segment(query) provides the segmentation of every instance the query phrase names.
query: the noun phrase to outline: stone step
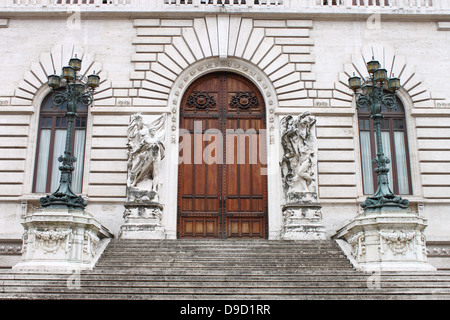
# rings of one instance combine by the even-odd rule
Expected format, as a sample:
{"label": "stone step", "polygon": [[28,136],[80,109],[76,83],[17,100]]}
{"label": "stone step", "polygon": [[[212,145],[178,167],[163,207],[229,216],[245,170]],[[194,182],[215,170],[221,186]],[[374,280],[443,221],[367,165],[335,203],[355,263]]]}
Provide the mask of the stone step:
{"label": "stone step", "polygon": [[[278,273],[270,275],[268,274],[251,274],[253,273],[227,275],[220,271],[213,274],[204,275],[192,274],[181,275],[173,273],[164,274],[158,273],[154,273],[153,270],[148,270],[144,273],[140,274],[121,271],[115,272],[107,272],[103,271],[83,271],[80,275],[81,279],[92,280],[98,279],[103,280],[115,280],[117,279],[143,281],[149,280],[164,281],[181,281],[192,280],[203,281],[209,277],[216,281],[246,281],[250,276],[253,281],[315,281],[319,282],[326,281],[365,281],[374,275],[358,272],[351,270],[341,270],[340,272],[318,271],[302,274],[296,274]],[[380,281],[411,282],[444,282],[445,285],[450,282],[450,273],[413,274],[407,273],[385,273],[379,275]],[[38,280],[65,280],[74,274],[72,273],[51,274],[47,273],[13,273],[0,273],[0,281],[15,280],[21,281]]]}
{"label": "stone step", "polygon": [[291,253],[287,254],[283,253],[261,253],[261,254],[253,252],[249,253],[235,253],[229,252],[225,253],[213,252],[153,252],[145,252],[141,253],[137,252],[128,252],[125,251],[121,252],[104,252],[101,257],[104,259],[150,259],[158,257],[162,259],[175,257],[185,259],[230,259],[234,258],[239,259],[245,258],[252,259],[266,260],[281,259],[301,259],[305,260],[312,259],[319,259],[324,260],[335,259],[348,261],[347,257],[342,253],[317,253],[313,254],[309,253]]}
{"label": "stone step", "polygon": [[175,256],[177,257],[181,256],[190,257],[223,257],[227,258],[232,257],[242,257],[273,258],[284,258],[282,257],[291,258],[295,257],[306,258],[333,257],[348,258],[341,252],[311,252],[263,252],[251,251],[233,252],[231,251],[221,252],[217,250],[205,251],[184,250],[182,251],[167,251],[169,252],[159,251],[144,252],[134,251],[127,251],[105,251],[102,255],[102,257],[110,257],[115,258],[120,256],[135,257],[154,257],[158,256],[165,257]]}
{"label": "stone step", "polygon": [[143,261],[153,262],[166,261],[170,262],[174,261],[181,262],[179,261],[194,262],[223,262],[231,261],[232,263],[248,261],[247,262],[263,263],[280,262],[280,261],[287,262],[293,261],[294,262],[310,262],[319,261],[325,263],[330,263],[341,262],[348,264],[349,262],[347,258],[342,255],[310,256],[287,256],[283,255],[273,256],[262,256],[254,255],[250,256],[242,255],[232,256],[234,255],[226,256],[217,254],[215,255],[207,255],[203,256],[191,255],[152,255],[148,256],[142,255],[127,255],[123,256],[111,255],[102,255],[102,261],[112,261],[116,262],[129,261]]}
{"label": "stone step", "polygon": [[335,250],[339,250],[339,248],[332,246],[272,246],[268,245],[264,246],[248,245],[225,246],[203,245],[174,245],[176,246],[162,245],[157,246],[149,245],[122,245],[113,245],[109,246],[107,250],[144,250],[142,249],[160,251],[169,249],[170,250],[206,250],[219,249],[223,250],[248,251],[262,251],[260,250],[275,252],[282,250],[288,251],[320,251]]}
{"label": "stone step", "polygon": [[[330,276],[331,277],[367,277],[371,275],[351,269],[334,269],[314,270],[310,268],[305,269],[300,273],[295,269],[284,269],[274,273],[261,272],[260,270],[245,269],[235,273],[235,269],[222,269],[214,268],[208,269],[208,275],[215,276],[233,277],[240,276],[244,277],[249,276],[258,276],[281,277],[291,276],[296,277],[313,277],[318,278]],[[109,276],[116,277],[139,276],[145,277],[148,276],[180,276],[185,277],[198,275],[198,269],[194,268],[190,270],[186,270],[185,274],[179,274],[177,270],[172,270],[165,268],[160,269],[146,268],[137,268],[136,270],[106,269],[96,267],[94,270],[87,270],[80,272],[81,276]],[[67,272],[56,273],[40,272],[0,272],[0,280],[5,279],[22,279],[45,278],[50,279],[71,276],[74,272],[74,270]]]}
{"label": "stone step", "polygon": [[126,249],[135,250],[156,250],[154,251],[163,250],[204,250],[219,249],[224,251],[228,250],[243,251],[251,251],[262,250],[266,252],[272,252],[285,251],[289,252],[294,251],[307,251],[311,252],[320,251],[325,251],[329,250],[338,251],[341,249],[338,247],[333,245],[323,246],[302,246],[276,245],[272,246],[268,245],[250,245],[243,244],[231,246],[231,245],[226,246],[212,245],[164,245],[151,245],[147,244],[135,245],[123,245],[125,244],[116,245],[109,243],[107,250],[128,250]]}
{"label": "stone step", "polygon": [[276,294],[272,295],[268,294],[252,294],[251,296],[247,294],[231,294],[227,295],[217,294],[207,294],[203,295],[193,294],[135,294],[110,294],[84,293],[80,294],[76,292],[72,292],[62,295],[59,293],[49,294],[33,293],[35,294],[23,293],[0,293],[0,299],[9,300],[27,299],[46,300],[99,300],[185,300],[195,300],[197,299],[218,301],[223,300],[245,301],[246,300],[270,300],[274,301],[281,300],[336,300],[383,300],[387,299],[392,300],[434,300],[438,299],[443,300],[450,300],[450,294],[432,295],[402,294],[397,295],[393,294],[312,294],[294,294],[284,295]]}
{"label": "stone step", "polygon": [[[176,280],[162,279],[109,279],[91,278],[81,277],[79,284],[82,287],[107,287],[114,288],[118,287],[129,288],[163,288],[167,287],[196,288],[224,287],[231,288],[332,288],[368,288],[368,283],[363,279],[356,280],[344,279],[330,279],[326,281],[318,281],[311,279],[301,281],[297,279],[245,279],[231,279],[221,280],[209,277],[205,277],[202,279],[180,279]],[[13,291],[20,287],[25,289],[29,287],[39,286],[40,287],[67,287],[67,283],[68,279],[63,278],[51,280],[47,279],[29,280],[8,280],[2,281],[2,287],[4,292]],[[450,282],[444,283],[440,282],[422,281],[418,282],[408,281],[380,281],[377,285],[380,289],[401,288],[412,289],[425,288],[435,288],[450,289]]]}
{"label": "stone step", "polygon": [[260,287],[232,287],[227,283],[220,285],[211,287],[194,285],[190,287],[180,286],[170,286],[164,285],[160,287],[154,286],[134,286],[130,287],[120,286],[115,287],[111,286],[81,286],[77,289],[64,286],[29,286],[23,287],[19,286],[5,287],[8,292],[13,293],[27,292],[32,294],[35,293],[54,293],[65,294],[76,289],[78,293],[89,294],[95,293],[99,294],[173,294],[184,295],[188,294],[203,295],[216,294],[229,295],[234,294],[259,295],[263,294],[270,295],[280,295],[303,294],[313,295],[320,294],[338,294],[342,295],[351,294],[393,294],[397,295],[408,294],[423,295],[427,294],[436,295],[450,295],[450,288],[419,288],[413,287],[409,288],[401,287],[368,289],[367,286],[351,287],[316,286],[312,287],[290,287],[282,286]]}
{"label": "stone step", "polygon": [[[131,264],[100,264],[96,267],[106,269],[106,268],[113,269],[118,269],[123,268],[140,270],[145,271],[156,269],[172,268],[178,272],[186,272],[188,268],[191,269],[203,269],[207,271],[221,267],[223,265],[219,264],[214,265],[208,264],[192,264],[188,266],[182,263],[178,264],[164,263],[159,264],[161,265],[156,265],[150,264],[146,266]],[[279,265],[262,265],[258,266],[246,265],[248,266],[232,265],[228,267],[232,268],[239,269],[234,272],[244,271],[250,269],[257,269],[261,271],[266,270],[272,270],[276,271],[277,268],[290,269],[298,269],[299,271],[306,268],[308,269],[312,268],[317,269],[351,269],[351,267],[346,265],[338,266],[308,265],[296,265],[295,267],[278,264]],[[292,270],[293,273],[297,270]]]}
{"label": "stone step", "polygon": [[227,239],[203,238],[193,239],[195,238],[173,239],[124,239],[114,238],[110,240],[112,244],[125,244],[127,245],[133,243],[143,244],[156,243],[163,243],[176,245],[191,244],[200,245],[204,244],[225,245],[245,244],[254,245],[268,244],[269,245],[297,245],[301,244],[317,246],[315,245],[333,245],[336,243],[332,240],[272,240],[256,238]]}
{"label": "stone step", "polygon": [[342,251],[338,248],[271,248],[263,248],[259,247],[245,248],[228,248],[212,247],[192,248],[178,247],[180,248],[172,247],[161,247],[157,248],[135,247],[122,247],[118,248],[107,248],[104,252],[123,252],[127,251],[134,252],[143,252],[141,253],[150,252],[206,252],[219,251],[224,253],[228,253],[233,251],[237,253],[253,252],[254,253],[288,253],[318,253],[329,252],[338,253]]}
{"label": "stone step", "polygon": [[260,263],[264,264],[276,262],[291,263],[313,263],[318,262],[326,264],[341,263],[349,264],[347,259],[341,256],[317,257],[273,257],[273,259],[269,259],[265,257],[252,257],[238,256],[224,257],[219,255],[210,257],[210,256],[203,257],[195,256],[179,256],[171,255],[163,256],[157,255],[148,257],[138,256],[127,256],[123,257],[105,256],[102,257],[102,261],[108,262],[110,261],[115,263],[119,261],[119,263],[132,261],[137,263],[141,262],[145,263],[158,262],[196,262],[209,263],[207,262],[216,263],[251,263],[256,264]]}
{"label": "stone step", "polygon": [[188,255],[217,255],[228,256],[232,255],[267,256],[295,256],[299,255],[304,256],[336,255],[343,255],[342,251],[336,250],[297,250],[244,250],[222,249],[214,248],[201,250],[189,249],[183,249],[175,250],[171,248],[166,249],[152,250],[139,249],[139,250],[128,249],[116,250],[105,250],[103,254],[106,255],[121,255],[125,254],[130,255],[147,255],[151,256],[156,255],[177,255],[181,254]]}
{"label": "stone step", "polygon": [[300,249],[335,249],[337,248],[336,244],[330,242],[313,244],[315,243],[274,243],[274,241],[270,241],[263,243],[241,242],[236,241],[230,242],[224,241],[206,242],[202,241],[184,242],[180,242],[172,243],[173,240],[167,240],[164,242],[154,242],[154,240],[148,240],[151,242],[128,242],[124,243],[115,241],[116,242],[111,241],[108,247],[112,249],[127,248],[150,248],[154,249],[163,248],[195,248],[199,249],[204,248],[220,248],[224,249],[228,248],[237,250],[242,249],[248,250],[253,248],[280,249],[286,248],[293,249],[295,248]]}
{"label": "stone step", "polygon": [[248,246],[244,245],[240,246],[215,246],[211,245],[197,246],[172,246],[168,245],[160,246],[131,245],[127,246],[123,245],[117,246],[111,246],[110,244],[106,250],[133,250],[137,251],[139,250],[152,251],[175,250],[173,251],[188,250],[199,250],[197,251],[206,250],[219,249],[225,252],[231,250],[239,252],[244,251],[282,252],[291,252],[304,251],[308,252],[325,251],[340,251],[340,248],[334,246],[324,247],[313,246],[309,247],[301,246],[268,246]]}
{"label": "stone step", "polygon": [[[196,299],[368,299],[444,299],[450,296],[450,272],[415,273],[407,272],[386,272],[372,274],[356,271],[336,243],[332,241],[212,240],[134,240],[112,239],[93,270],[74,273],[47,274],[43,273],[14,273],[0,270],[0,299]],[[74,287],[74,275],[78,281],[79,287]]]}

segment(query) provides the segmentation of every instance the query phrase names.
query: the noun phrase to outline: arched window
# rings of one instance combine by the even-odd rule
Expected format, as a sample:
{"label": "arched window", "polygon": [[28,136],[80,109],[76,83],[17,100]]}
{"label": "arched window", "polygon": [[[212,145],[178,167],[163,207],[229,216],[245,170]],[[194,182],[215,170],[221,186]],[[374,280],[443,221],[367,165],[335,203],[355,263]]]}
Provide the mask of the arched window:
{"label": "arched window", "polygon": [[[396,194],[412,194],[409,154],[408,150],[406,122],[405,117],[404,106],[398,97],[396,96],[397,108],[393,110],[389,109],[383,105],[382,110],[383,118],[381,124],[381,131],[383,147],[383,153],[392,161],[389,165],[389,183],[392,191]],[[367,108],[360,109],[358,111],[360,143],[363,185],[364,194],[373,194],[377,188],[377,179],[374,170],[376,166],[372,161],[376,156],[376,136],[374,130],[374,124],[370,116]]]}
{"label": "arched window", "polygon": [[[50,93],[43,100],[40,111],[35,170],[33,188],[33,192],[40,193],[48,193],[56,191],[59,184],[60,174],[58,157],[64,154],[66,136],[67,124],[65,115],[67,110],[66,102],[58,107],[53,104],[52,93]],[[74,164],[75,169],[72,174],[72,191],[75,193],[81,193],[84,161],[85,141],[87,117],[87,107],[79,103],[77,112],[78,116],[74,123],[73,142],[72,151],[77,160]]]}

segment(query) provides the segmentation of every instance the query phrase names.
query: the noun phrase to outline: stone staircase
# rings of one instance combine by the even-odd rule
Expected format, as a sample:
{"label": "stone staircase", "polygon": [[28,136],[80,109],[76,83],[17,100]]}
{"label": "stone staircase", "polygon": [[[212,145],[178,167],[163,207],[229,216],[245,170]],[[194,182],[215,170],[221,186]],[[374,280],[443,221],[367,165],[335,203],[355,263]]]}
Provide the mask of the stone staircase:
{"label": "stone staircase", "polygon": [[307,299],[450,299],[450,271],[440,271],[428,273],[387,272],[371,274],[356,271],[334,241],[302,242],[257,240],[136,240],[112,239],[93,270],[79,273],[15,273],[10,270],[0,270],[0,299],[178,299],[266,299],[270,300]]}

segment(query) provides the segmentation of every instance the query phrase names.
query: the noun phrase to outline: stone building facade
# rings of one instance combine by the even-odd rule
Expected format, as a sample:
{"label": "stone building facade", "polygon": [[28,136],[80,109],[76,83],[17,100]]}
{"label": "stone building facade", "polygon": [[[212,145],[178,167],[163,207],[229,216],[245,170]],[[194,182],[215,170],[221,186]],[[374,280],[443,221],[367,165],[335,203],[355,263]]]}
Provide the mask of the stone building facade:
{"label": "stone building facade", "polygon": [[[449,0],[369,1],[238,0],[233,1],[167,0],[150,1],[120,0],[107,1],[0,0],[0,49],[2,60],[0,98],[0,241],[2,258],[21,251],[24,217],[39,208],[39,198],[50,192],[36,187],[40,147],[42,153],[44,106],[50,92],[46,76],[57,72],[75,55],[83,59],[81,74],[86,75],[95,71],[101,78],[101,85],[96,91],[94,104],[86,110],[84,124],[80,123],[82,155],[78,191],[88,202],[87,211],[116,237],[120,236],[124,225],[131,223],[124,206],[129,200],[128,150],[130,118],[139,113],[148,124],[164,114],[164,156],[159,167],[157,237],[172,239],[180,238],[180,172],[179,167],[180,125],[187,111],[183,109],[187,94],[201,78],[216,73],[236,75],[250,82],[264,105],[263,114],[266,143],[266,199],[263,237],[274,240],[286,238],[287,211],[297,214],[285,206],[289,202],[283,188],[283,119],[288,116],[297,118],[306,112],[314,119],[314,174],[315,212],[307,224],[325,238],[331,238],[361,212],[360,204],[370,193],[370,175],[366,170],[365,132],[371,132],[362,112],[357,110],[347,79],[355,74],[367,78],[366,63],[374,57],[392,75],[400,77],[402,86],[396,94],[400,104],[403,122],[391,130],[386,127],[397,147],[390,156],[397,158],[395,189],[410,202],[408,210],[427,220],[425,234],[429,260],[437,267],[450,267],[450,86],[447,80],[450,69],[450,4]],[[401,131],[403,143],[395,139]],[[209,228],[205,221],[201,228]]]}

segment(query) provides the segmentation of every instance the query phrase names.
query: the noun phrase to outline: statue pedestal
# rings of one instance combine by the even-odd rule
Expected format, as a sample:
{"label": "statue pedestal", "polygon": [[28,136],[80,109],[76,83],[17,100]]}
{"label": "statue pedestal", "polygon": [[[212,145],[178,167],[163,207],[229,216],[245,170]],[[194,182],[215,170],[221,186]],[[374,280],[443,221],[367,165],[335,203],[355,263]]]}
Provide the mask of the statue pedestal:
{"label": "statue pedestal", "polygon": [[114,236],[105,228],[89,213],[83,210],[57,209],[44,208],[25,216],[22,222],[25,230],[23,236],[23,253],[20,262],[13,267],[13,270],[20,271],[47,272],[45,271],[66,271],[88,269],[92,269],[96,260],[104,249],[109,239]]}
{"label": "statue pedestal", "polygon": [[426,219],[413,212],[409,212],[404,209],[392,207],[393,208],[381,208],[374,210],[368,210],[357,216],[354,220],[338,231],[334,238],[344,240],[351,252],[352,258],[356,261],[355,266],[359,269],[365,271],[435,271],[436,269],[427,262],[425,243],[425,237],[423,232],[426,227]]}
{"label": "statue pedestal", "polygon": [[283,219],[283,227],[281,237],[284,240],[326,240],[326,231],[321,222],[322,218],[322,207],[319,203],[312,201],[317,198],[316,193],[301,193],[301,197],[295,197],[289,196],[288,200],[296,200],[296,202],[290,202],[282,207]]}
{"label": "statue pedestal", "polygon": [[161,221],[163,206],[157,202],[147,201],[143,201],[141,202],[127,202],[125,205],[125,210],[124,214],[125,222],[121,227],[119,234],[119,238],[126,239],[165,239],[165,230],[161,225]]}

